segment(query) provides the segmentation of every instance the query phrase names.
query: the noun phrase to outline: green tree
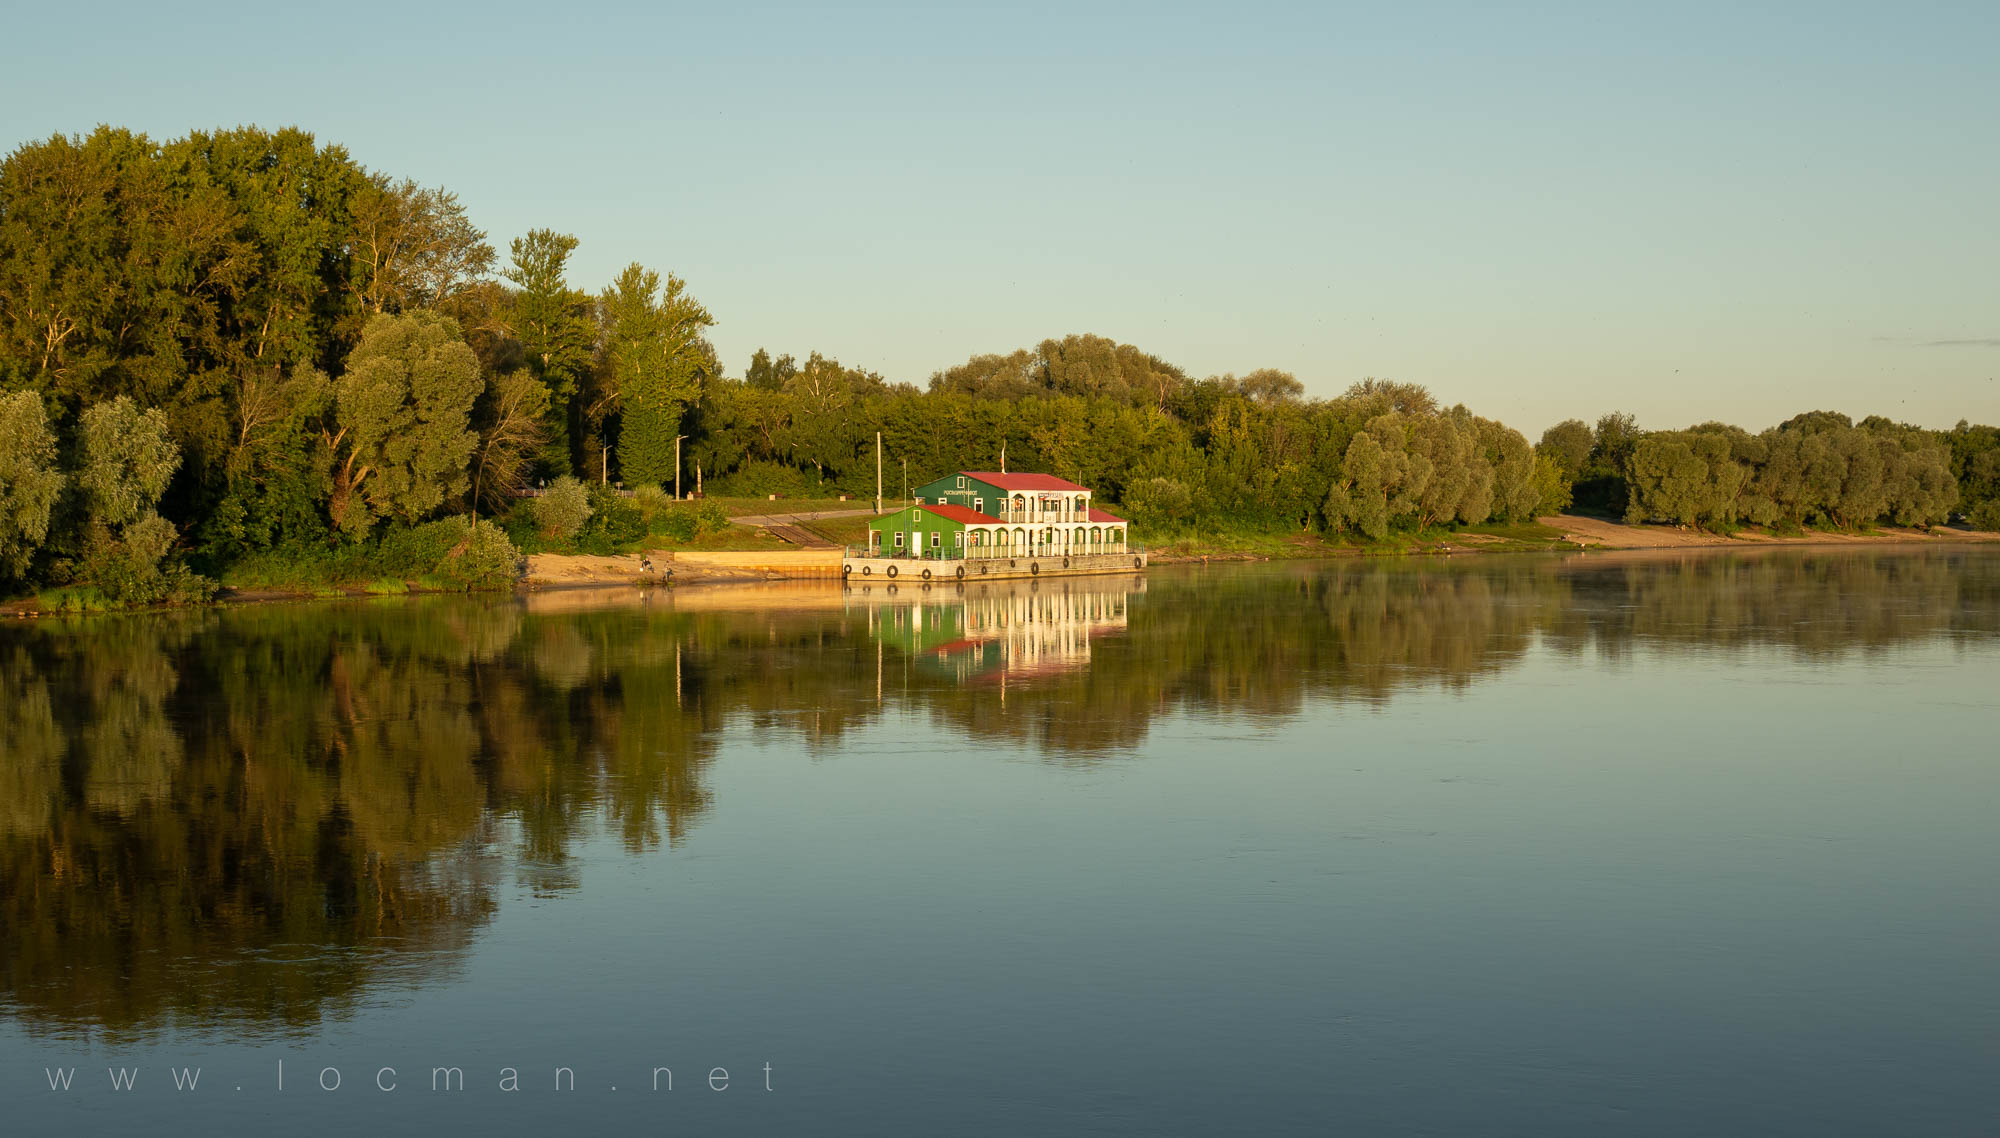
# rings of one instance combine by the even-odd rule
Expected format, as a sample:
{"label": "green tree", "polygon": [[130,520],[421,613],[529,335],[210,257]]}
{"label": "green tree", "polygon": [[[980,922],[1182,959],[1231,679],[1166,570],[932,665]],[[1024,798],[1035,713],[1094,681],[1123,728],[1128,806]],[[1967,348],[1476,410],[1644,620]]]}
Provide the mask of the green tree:
{"label": "green tree", "polygon": [[52,514],[66,481],[59,467],[57,447],[40,397],[26,391],[0,396],[0,580],[23,578],[33,557],[48,535]]}
{"label": "green tree", "polygon": [[1561,463],[1546,453],[1537,452],[1534,457],[1533,483],[1537,499],[1536,512],[1543,514],[1559,514],[1567,510],[1571,504],[1572,484],[1569,478],[1565,476]]}
{"label": "green tree", "polygon": [[457,322],[443,315],[421,311],[401,316],[379,315],[370,321],[350,359],[347,373],[336,384],[338,430],[331,441],[338,456],[331,513],[338,526],[350,534],[363,534],[381,517],[419,522],[468,489],[468,464],[479,440],[469,428],[469,412],[482,389],[477,358],[461,338]]}
{"label": "green tree", "polygon": [[376,172],[356,192],[352,220],[356,284],[362,306],[372,313],[399,312],[422,307],[435,307],[448,302],[491,271],[496,255],[484,232],[471,223],[457,195],[442,188],[423,188],[407,178],[399,182]]}
{"label": "green tree", "polygon": [[684,280],[668,274],[663,289],[660,274],[634,263],[626,268],[600,298],[598,308],[605,346],[600,370],[604,391],[601,403],[619,411],[619,459],[622,478],[629,483],[651,485],[671,482],[675,474],[674,440],[684,414],[712,372],[712,352],[702,337],[714,318],[688,291]]}
{"label": "green tree", "polygon": [[252,369],[237,380],[222,492],[200,522],[196,536],[208,559],[224,561],[250,551],[269,549],[287,543],[302,545],[325,539],[328,532],[325,507],[330,487],[323,421],[332,404],[332,385],[323,372],[310,365],[298,365],[288,377],[272,369]]}
{"label": "green tree", "polygon": [[179,531],[153,509],[181,462],[178,448],[167,435],[166,418],[158,409],[143,409],[125,396],[86,408],[79,425],[78,465],[71,478],[80,495],[84,521],[79,546],[84,577],[112,599],[129,603],[148,603],[169,599],[193,600],[204,598],[212,587],[170,558]]}
{"label": "green tree", "polygon": [[538,228],[511,243],[511,265],[502,274],[518,288],[512,299],[512,326],[532,371],[550,392],[548,427],[550,440],[542,460],[553,469],[573,472],[583,467],[584,408],[575,405],[590,367],[593,340],[587,296],[568,288],[565,277],[568,259],[579,243],[576,237]]}
{"label": "green tree", "polygon": [[547,443],[548,389],[524,368],[489,377],[473,417],[478,439],[471,475],[471,497],[476,508],[480,503],[496,509],[504,508],[527,481],[527,472],[533,456]]}
{"label": "green tree", "polygon": [[532,499],[531,512],[539,531],[546,537],[565,541],[574,538],[593,513],[586,487],[576,477],[565,475],[556,479],[537,497]]}
{"label": "green tree", "polygon": [[1582,476],[1595,444],[1595,437],[1590,426],[1580,419],[1568,419],[1545,430],[1537,448],[1538,452],[1547,455],[1565,480],[1572,483]]}
{"label": "green tree", "polygon": [[790,354],[773,359],[765,348],[759,348],[753,355],[744,375],[744,382],[754,388],[769,391],[781,391],[798,367]]}

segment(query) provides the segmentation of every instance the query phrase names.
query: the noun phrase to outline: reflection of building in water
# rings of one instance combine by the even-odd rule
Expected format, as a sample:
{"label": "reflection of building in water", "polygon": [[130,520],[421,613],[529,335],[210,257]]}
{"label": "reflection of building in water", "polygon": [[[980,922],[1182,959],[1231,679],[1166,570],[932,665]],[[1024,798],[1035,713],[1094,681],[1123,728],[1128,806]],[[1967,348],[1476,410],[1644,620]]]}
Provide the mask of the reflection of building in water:
{"label": "reflection of building in water", "polygon": [[1090,663],[1093,639],[1126,630],[1128,597],[1145,590],[1143,578],[1111,577],[1104,578],[941,586],[931,589],[849,589],[849,607],[866,611],[872,635],[880,645],[896,649],[931,671],[944,673],[962,681],[1030,677],[1080,669]]}

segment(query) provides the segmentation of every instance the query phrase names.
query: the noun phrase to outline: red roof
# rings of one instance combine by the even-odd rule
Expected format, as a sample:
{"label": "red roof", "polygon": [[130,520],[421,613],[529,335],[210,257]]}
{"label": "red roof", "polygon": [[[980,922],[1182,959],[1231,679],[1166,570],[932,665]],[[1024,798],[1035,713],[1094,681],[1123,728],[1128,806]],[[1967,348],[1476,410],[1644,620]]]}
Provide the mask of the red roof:
{"label": "red roof", "polygon": [[983,525],[1001,525],[1000,519],[978,512],[966,507],[948,504],[922,504],[919,508],[950,520],[964,524]]}
{"label": "red roof", "polygon": [[1036,473],[1011,473],[963,471],[964,475],[1006,490],[1089,492],[1087,488],[1051,475]]}
{"label": "red roof", "polygon": [[1094,507],[1088,510],[1088,520],[1093,522],[1126,524],[1126,520]]}

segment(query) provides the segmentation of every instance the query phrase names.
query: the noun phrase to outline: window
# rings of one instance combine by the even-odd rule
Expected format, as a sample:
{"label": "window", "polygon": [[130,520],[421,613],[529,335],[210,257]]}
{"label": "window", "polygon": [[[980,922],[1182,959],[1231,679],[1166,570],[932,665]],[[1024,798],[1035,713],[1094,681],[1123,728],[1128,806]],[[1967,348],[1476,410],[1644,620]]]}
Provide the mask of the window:
{"label": "window", "polygon": [[904,544],[904,534],[899,530],[895,535],[895,546],[900,549]]}
{"label": "window", "polygon": [[985,513],[984,501],[983,497],[975,497],[973,501],[974,505],[973,507],[976,512]]}
{"label": "window", "polygon": [[967,488],[967,479],[963,476],[958,476],[956,479],[956,488],[962,490]]}
{"label": "window", "polygon": [[965,536],[963,531],[954,532],[954,548],[962,548],[965,543]]}
{"label": "window", "polygon": [[934,531],[930,535],[930,544],[933,549],[941,548],[941,533]]}
{"label": "window", "polygon": [[919,495],[914,498],[914,504],[919,505],[925,504],[923,496]]}

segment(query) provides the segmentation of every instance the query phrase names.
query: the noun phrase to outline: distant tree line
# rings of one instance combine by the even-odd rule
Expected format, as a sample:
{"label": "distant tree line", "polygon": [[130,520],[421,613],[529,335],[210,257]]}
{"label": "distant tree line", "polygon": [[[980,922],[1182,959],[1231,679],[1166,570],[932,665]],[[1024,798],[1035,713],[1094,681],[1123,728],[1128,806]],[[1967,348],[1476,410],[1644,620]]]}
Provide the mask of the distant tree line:
{"label": "distant tree line", "polygon": [[2000,430],[1961,423],[1949,432],[1926,430],[1872,415],[1857,424],[1841,413],[1817,411],[1796,416],[1758,434],[1716,421],[1681,430],[1642,432],[1628,414],[1605,415],[1595,427],[1571,419],[1546,430],[1538,447],[1582,508],[1621,513],[1628,523],[1667,522],[1722,532],[1746,523],[1792,531],[1808,526],[1851,528],[1882,522],[1909,526],[1941,523],[1960,508],[1979,529],[2000,529]]}
{"label": "distant tree line", "polygon": [[679,277],[634,263],[594,294],[568,279],[576,238],[542,228],[512,240],[503,261],[452,193],[362,167],[342,148],[293,129],[200,131],[167,143],[106,127],[19,147],[0,166],[0,588],[85,582],[132,601],[200,595],[204,578],[249,555],[369,543],[446,516],[512,511],[520,488],[562,477],[751,494],[873,494],[876,432],[882,433],[890,494],[960,468],[1043,469],[1090,485],[1151,530],[1290,530],[1380,539],[1395,529],[1525,519],[1571,504],[1636,518],[1710,527],[1942,521],[1955,506],[1990,526],[2000,497],[2000,432],[1985,426],[1938,432],[1817,412],[1756,435],[1720,424],[1649,434],[1623,415],[1553,427],[1540,443],[1408,384],[1366,380],[1333,399],[1306,399],[1299,379],[1275,368],[1199,379],[1135,346],[1078,334],[939,370],[922,389],[812,352],[801,360],[759,349],[740,376],[728,376],[706,336],[715,319]]}

